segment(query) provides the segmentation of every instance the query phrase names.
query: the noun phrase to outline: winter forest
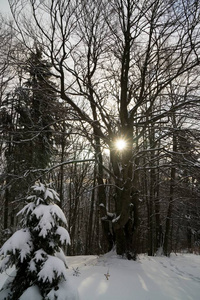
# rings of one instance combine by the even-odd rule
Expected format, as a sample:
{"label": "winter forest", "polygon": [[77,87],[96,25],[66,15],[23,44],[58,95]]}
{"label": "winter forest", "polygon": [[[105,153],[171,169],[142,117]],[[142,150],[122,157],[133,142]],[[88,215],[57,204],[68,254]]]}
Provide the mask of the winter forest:
{"label": "winter forest", "polygon": [[138,254],[145,253],[152,257],[159,252],[166,256],[183,251],[199,254],[200,250],[200,58],[200,0],[9,0],[12,15],[10,19],[1,16],[0,29],[0,185],[0,246],[20,228],[23,219],[19,211],[31,212],[27,197],[35,183],[50,187],[58,193],[53,195],[59,198],[57,211],[63,211],[62,220],[67,219],[67,228],[72,243],[65,248],[67,255],[101,255],[115,248],[117,254],[136,261]]}

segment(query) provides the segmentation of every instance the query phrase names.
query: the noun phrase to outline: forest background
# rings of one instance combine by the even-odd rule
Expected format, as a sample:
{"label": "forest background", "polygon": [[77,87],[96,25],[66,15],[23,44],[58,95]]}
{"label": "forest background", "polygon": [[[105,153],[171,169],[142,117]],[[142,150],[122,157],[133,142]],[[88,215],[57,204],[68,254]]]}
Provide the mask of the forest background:
{"label": "forest background", "polygon": [[[0,37],[1,44],[0,55],[0,137],[1,165],[0,170],[1,200],[1,243],[19,226],[20,221],[16,214],[24,204],[27,192],[35,181],[50,182],[58,192],[61,200],[60,205],[67,216],[71,245],[67,250],[69,255],[92,254],[105,253],[115,246],[118,254],[125,255],[130,259],[135,259],[138,253],[148,252],[151,256],[160,251],[168,256],[171,252],[184,250],[200,252],[200,212],[199,109],[200,1],[196,0],[149,0],[118,0],[106,1],[57,0],[45,1],[29,0],[21,1],[9,0],[12,13],[11,20],[1,16]],[[126,147],[119,149],[115,144],[120,139],[124,141]]]}

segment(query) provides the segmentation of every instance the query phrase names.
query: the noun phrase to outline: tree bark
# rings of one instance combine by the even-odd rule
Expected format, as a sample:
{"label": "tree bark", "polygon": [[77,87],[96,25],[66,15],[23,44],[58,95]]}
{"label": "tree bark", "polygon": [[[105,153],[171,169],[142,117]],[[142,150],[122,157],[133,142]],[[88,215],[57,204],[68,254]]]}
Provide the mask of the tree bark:
{"label": "tree bark", "polygon": [[173,208],[173,201],[175,188],[176,170],[175,165],[174,167],[175,161],[175,157],[177,150],[177,141],[176,136],[174,131],[173,136],[173,151],[172,164],[170,177],[170,181],[169,200],[167,213],[166,222],[165,231],[163,247],[163,252],[165,256],[169,256],[171,251],[170,247],[169,249],[170,233],[171,227],[171,223]]}

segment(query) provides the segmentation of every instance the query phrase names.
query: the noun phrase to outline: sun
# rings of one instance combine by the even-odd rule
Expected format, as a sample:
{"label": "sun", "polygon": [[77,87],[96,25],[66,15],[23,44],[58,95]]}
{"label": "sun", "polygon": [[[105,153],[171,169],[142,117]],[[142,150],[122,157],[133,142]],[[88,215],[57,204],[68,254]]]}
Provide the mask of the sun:
{"label": "sun", "polygon": [[117,150],[121,151],[125,149],[127,145],[125,140],[121,139],[117,139],[115,142],[115,147],[116,145]]}

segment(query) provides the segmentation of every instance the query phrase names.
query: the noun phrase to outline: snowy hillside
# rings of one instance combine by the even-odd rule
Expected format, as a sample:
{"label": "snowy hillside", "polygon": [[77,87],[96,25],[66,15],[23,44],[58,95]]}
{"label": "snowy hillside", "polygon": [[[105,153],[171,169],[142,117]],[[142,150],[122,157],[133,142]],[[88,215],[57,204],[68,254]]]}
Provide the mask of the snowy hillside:
{"label": "snowy hillside", "polygon": [[[87,256],[67,257],[68,267],[68,277],[72,284],[79,289],[80,300],[156,300],[167,300],[171,299],[180,300],[200,300],[200,256],[191,254],[172,254],[170,258],[164,257],[149,257],[141,254],[136,262],[122,259],[117,256],[112,252],[102,256]],[[6,274],[0,274],[0,287],[8,276]]]}

